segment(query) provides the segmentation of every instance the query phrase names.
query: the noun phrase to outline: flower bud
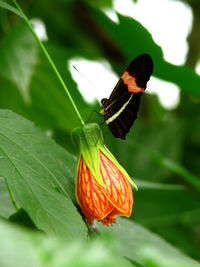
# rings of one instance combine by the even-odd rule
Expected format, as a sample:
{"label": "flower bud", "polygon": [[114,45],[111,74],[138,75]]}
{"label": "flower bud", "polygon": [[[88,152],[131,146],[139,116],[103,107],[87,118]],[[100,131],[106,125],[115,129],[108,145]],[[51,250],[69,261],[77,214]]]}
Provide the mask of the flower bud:
{"label": "flower bud", "polygon": [[133,200],[133,196],[129,181],[137,190],[137,186],[132,181],[126,172],[107,148],[104,144],[102,134],[99,125],[95,123],[90,123],[75,129],[72,134],[75,143],[78,151],[78,162],[76,178],[76,196],[83,214],[91,225],[95,219],[101,221],[104,225],[108,225],[114,222],[116,216],[123,216],[130,217],[132,210]]}

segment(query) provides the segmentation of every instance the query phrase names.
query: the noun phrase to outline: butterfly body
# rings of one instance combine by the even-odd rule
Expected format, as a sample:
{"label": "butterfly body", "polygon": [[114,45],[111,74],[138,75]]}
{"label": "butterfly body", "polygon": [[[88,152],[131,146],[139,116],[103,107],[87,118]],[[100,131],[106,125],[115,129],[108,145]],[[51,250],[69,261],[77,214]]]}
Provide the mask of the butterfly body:
{"label": "butterfly body", "polygon": [[153,71],[153,62],[150,56],[146,54],[142,54],[134,59],[130,64],[119,80],[108,99],[105,98],[101,100],[101,102],[103,109],[99,112],[104,115],[105,121],[114,137],[118,138],[125,139],[126,136],[137,117],[137,113],[139,109],[140,103],[140,99],[143,93],[146,88],[146,85]]}

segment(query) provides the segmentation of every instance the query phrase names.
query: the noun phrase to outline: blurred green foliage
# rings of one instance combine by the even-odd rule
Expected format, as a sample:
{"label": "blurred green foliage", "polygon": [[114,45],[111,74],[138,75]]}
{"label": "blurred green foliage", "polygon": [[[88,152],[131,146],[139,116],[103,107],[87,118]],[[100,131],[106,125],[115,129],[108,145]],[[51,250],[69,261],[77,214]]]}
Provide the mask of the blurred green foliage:
{"label": "blurred green foliage", "polygon": [[[137,178],[139,191],[134,193],[135,201],[131,220],[120,219],[116,225],[107,228],[99,226],[96,230],[87,226],[78,211],[74,193],[75,152],[70,135],[72,129],[80,124],[64,91],[34,38],[17,11],[13,6],[11,1],[0,1],[0,169],[0,236],[7,242],[0,245],[0,266],[7,266],[33,266],[91,266],[116,266],[120,261],[121,266],[199,266],[200,254],[200,166],[199,162],[200,146],[200,114],[198,113],[200,104],[200,77],[193,71],[199,57],[199,50],[192,49],[194,42],[193,35],[199,31],[194,22],[188,42],[190,48],[185,66],[176,66],[164,61],[162,48],[155,43],[150,33],[138,21],[118,14],[119,24],[115,24],[103,13],[102,9],[112,7],[112,1],[98,0],[64,0],[54,1],[50,0],[36,1],[18,1],[28,18],[40,18],[45,24],[49,40],[44,43],[63,78],[85,122],[93,109],[99,110],[99,103],[88,104],[80,94],[67,66],[70,59],[78,57],[94,60],[105,58],[119,76],[132,58],[143,52],[151,54],[155,65],[154,76],[174,83],[181,88],[181,99],[178,107],[170,111],[161,107],[155,95],[143,95],[139,117],[125,141],[114,139],[110,134],[106,135],[106,144],[119,161],[133,178]],[[8,186],[14,195],[20,209],[17,213],[8,193]],[[13,226],[14,222],[30,228],[34,228],[33,232]],[[197,15],[195,1],[187,1],[194,11],[194,21]],[[39,230],[56,237],[45,236],[41,233],[35,233]],[[20,246],[13,246],[17,241],[21,239]],[[198,47],[200,41],[196,37],[195,42]],[[105,125],[103,131],[108,131]]]}

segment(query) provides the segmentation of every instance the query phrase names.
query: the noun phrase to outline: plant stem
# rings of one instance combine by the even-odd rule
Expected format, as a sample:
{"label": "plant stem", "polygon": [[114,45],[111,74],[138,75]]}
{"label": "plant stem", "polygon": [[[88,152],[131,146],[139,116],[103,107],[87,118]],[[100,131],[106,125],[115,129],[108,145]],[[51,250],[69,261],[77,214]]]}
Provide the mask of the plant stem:
{"label": "plant stem", "polygon": [[17,203],[13,194],[9,186],[8,185],[7,181],[5,178],[5,182],[8,192],[10,196],[10,198],[13,204],[17,211],[20,209],[20,208]]}
{"label": "plant stem", "polygon": [[41,48],[46,57],[53,69],[58,79],[66,93],[77,115],[82,125],[84,125],[84,122],[78,110],[76,105],[69,92],[58,70],[50,56],[45,47],[38,37],[33,28],[27,17],[25,15],[21,8],[18,4],[16,0],[13,0],[13,4],[14,3],[16,7],[19,11],[24,17],[26,23],[28,27],[34,36],[36,40]]}

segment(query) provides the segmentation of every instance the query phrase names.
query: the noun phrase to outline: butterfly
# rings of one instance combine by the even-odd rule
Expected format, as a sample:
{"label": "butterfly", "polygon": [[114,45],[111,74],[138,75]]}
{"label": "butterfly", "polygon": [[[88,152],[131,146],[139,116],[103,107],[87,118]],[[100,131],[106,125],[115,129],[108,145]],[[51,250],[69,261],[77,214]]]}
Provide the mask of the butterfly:
{"label": "butterfly", "polygon": [[145,89],[148,82],[153,71],[153,62],[151,56],[147,54],[142,54],[133,59],[127,68],[116,85],[108,99],[104,98],[101,101],[102,109],[99,113],[103,115],[105,121],[114,137],[124,139],[126,139],[126,135],[129,131],[137,117],[137,113],[139,109],[140,103],[140,99]]}

